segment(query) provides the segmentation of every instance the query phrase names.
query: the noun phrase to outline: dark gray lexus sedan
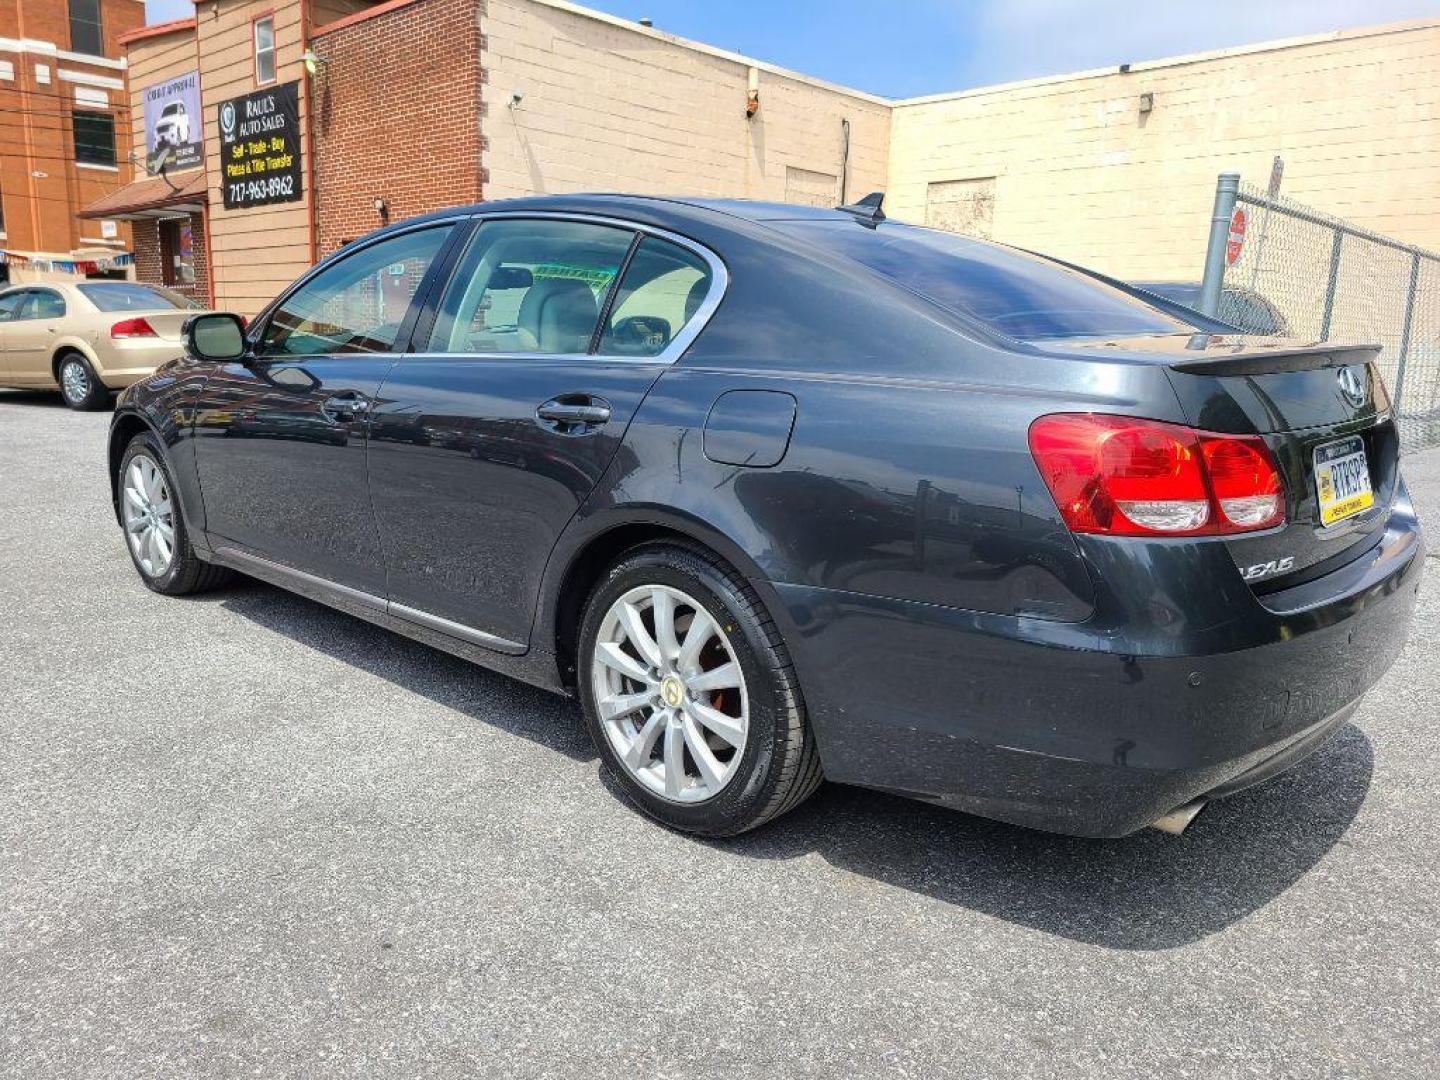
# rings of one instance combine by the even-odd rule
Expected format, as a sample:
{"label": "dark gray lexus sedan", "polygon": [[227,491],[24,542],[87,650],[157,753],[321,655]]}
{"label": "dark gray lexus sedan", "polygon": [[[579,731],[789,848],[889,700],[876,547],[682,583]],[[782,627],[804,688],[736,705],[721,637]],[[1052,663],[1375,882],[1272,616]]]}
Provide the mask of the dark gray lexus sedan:
{"label": "dark gray lexus sedan", "polygon": [[885,221],[878,197],[835,210],[717,201],[580,195],[484,204],[405,221],[349,245],[314,268],[246,327],[232,315],[200,314],[186,325],[187,353],[123,394],[108,444],[117,517],[144,584],[170,596],[212,587],[239,570],[548,689],[577,695],[604,763],[640,809],[675,828],[719,836],[753,828],[802,802],[826,776],[1065,834],[1119,836],[1152,824],[1178,832],[1204,802],[1262,780],[1298,761],[1343,724],[1405,643],[1425,546],[1399,472],[1396,425],[1370,348],[1253,338],[1074,266],[1000,246]]}

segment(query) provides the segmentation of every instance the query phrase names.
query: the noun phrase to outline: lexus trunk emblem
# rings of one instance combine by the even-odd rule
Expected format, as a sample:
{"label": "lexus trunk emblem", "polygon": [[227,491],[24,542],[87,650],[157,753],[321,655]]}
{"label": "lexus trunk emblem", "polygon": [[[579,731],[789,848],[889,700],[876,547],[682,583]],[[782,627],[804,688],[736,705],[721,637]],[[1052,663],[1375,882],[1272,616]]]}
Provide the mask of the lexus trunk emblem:
{"label": "lexus trunk emblem", "polygon": [[1343,367],[1337,374],[1337,380],[1342,394],[1347,401],[1357,407],[1363,405],[1367,398],[1365,383],[1359,371],[1353,367]]}

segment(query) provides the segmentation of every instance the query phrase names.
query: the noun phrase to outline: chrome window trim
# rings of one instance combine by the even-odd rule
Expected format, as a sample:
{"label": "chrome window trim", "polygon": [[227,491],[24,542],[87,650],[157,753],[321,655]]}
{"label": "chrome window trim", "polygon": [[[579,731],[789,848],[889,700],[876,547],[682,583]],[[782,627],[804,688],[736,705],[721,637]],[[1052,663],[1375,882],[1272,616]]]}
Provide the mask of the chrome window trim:
{"label": "chrome window trim", "polygon": [[[441,352],[425,349],[406,354],[401,363],[422,359],[514,361],[518,360],[595,361],[612,363],[672,366],[699,336],[719,306],[728,288],[730,278],[724,262],[710,249],[689,238],[662,228],[635,221],[583,212],[518,210],[470,213],[465,219],[478,222],[501,220],[556,220],[615,227],[675,244],[697,254],[706,262],[711,274],[711,287],[694,315],[662,351],[654,356],[641,357],[599,352],[589,353],[505,352],[483,353]],[[467,247],[479,233],[478,229],[467,242]],[[617,290],[624,277],[616,279]],[[444,298],[443,290],[436,302]],[[446,281],[445,291],[452,282]]]}

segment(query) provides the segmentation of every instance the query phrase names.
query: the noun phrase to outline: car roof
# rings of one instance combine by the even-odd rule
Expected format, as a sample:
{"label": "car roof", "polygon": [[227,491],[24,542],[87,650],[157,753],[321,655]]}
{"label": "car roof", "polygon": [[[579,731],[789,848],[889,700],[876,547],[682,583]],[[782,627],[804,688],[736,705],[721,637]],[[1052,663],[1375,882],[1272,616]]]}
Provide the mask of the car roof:
{"label": "car roof", "polygon": [[681,231],[686,224],[702,220],[711,225],[723,225],[724,217],[758,224],[786,220],[837,220],[838,208],[821,208],[751,200],[674,196],[658,196],[596,192],[535,196],[491,201],[449,208],[406,220],[396,225],[405,226],[429,220],[438,221],[475,214],[532,212],[608,214],[662,227],[669,226]]}

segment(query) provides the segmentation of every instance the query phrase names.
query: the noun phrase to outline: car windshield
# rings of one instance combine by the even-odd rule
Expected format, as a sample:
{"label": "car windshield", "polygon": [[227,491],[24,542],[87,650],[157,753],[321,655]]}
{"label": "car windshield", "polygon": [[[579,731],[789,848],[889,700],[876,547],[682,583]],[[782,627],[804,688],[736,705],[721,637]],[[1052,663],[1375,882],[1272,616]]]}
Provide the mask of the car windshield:
{"label": "car windshield", "polygon": [[80,292],[102,312],[129,311],[153,311],[173,308],[186,309],[198,309],[200,305],[180,294],[159,286],[119,282],[111,284],[89,284],[76,286]]}
{"label": "car windshield", "polygon": [[776,222],[776,226],[825,249],[852,259],[943,306],[974,319],[1001,335],[1018,340],[1102,336],[1191,333],[1195,328],[1114,287],[1043,257],[953,234],[889,222],[871,230],[849,220],[819,221],[811,220]]}

